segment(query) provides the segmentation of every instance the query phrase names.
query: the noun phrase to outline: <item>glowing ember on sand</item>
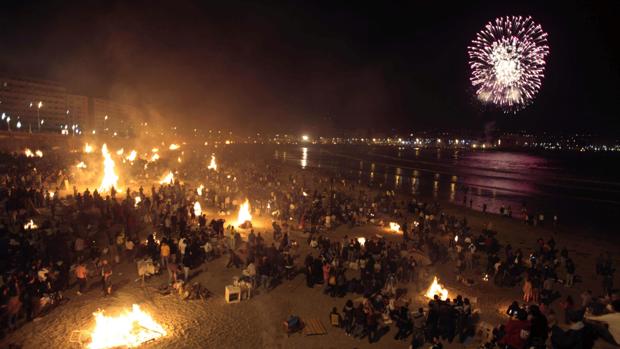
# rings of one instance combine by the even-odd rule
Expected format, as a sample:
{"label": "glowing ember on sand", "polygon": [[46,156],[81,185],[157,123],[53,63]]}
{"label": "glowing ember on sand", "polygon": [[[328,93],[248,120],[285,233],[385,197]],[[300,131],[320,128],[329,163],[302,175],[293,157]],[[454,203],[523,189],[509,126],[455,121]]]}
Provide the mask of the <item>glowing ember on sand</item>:
{"label": "glowing ember on sand", "polygon": [[37,229],[38,227],[39,226],[35,224],[31,218],[29,222],[28,222],[23,226],[25,230]]}
{"label": "glowing ember on sand", "polygon": [[201,215],[202,213],[201,206],[199,202],[195,202],[193,206],[194,214],[197,217]]}
{"label": "glowing ember on sand", "polygon": [[201,196],[203,195],[204,185],[201,184],[197,189],[197,193],[200,197]]}
{"label": "glowing ember on sand", "polygon": [[137,152],[134,150],[132,150],[128,156],[125,158],[129,161],[133,161],[135,160],[137,156]]}
{"label": "glowing ember on sand", "polygon": [[88,346],[89,349],[101,349],[121,347],[126,347],[131,348],[167,335],[165,329],[159,324],[147,313],[141,310],[137,304],[133,304],[132,311],[126,311],[117,317],[105,316],[102,310],[94,313],[96,321],[95,327],[91,334],[92,341]]}
{"label": "glowing ember on sand", "polygon": [[104,165],[104,173],[101,184],[99,187],[99,192],[106,192],[110,191],[114,187],[116,189],[119,177],[115,172],[115,164],[111,157],[106,144],[105,143],[102,147],[101,151],[104,158],[103,167]]}
{"label": "glowing ember on sand", "polygon": [[180,148],[181,147],[177,144],[173,144],[175,143],[171,144],[169,147],[169,150],[176,150]]}
{"label": "glowing ember on sand", "polygon": [[89,154],[87,153],[92,153],[93,151],[93,146],[87,143],[84,145],[83,152]]}
{"label": "glowing ember on sand", "polygon": [[399,224],[394,222],[390,222],[389,225],[389,229],[394,232],[400,232],[400,226]]}
{"label": "glowing ember on sand", "polygon": [[209,170],[217,170],[217,166],[215,158],[215,155],[213,155],[212,154],[210,163],[208,167]]}
{"label": "glowing ember on sand", "polygon": [[173,184],[174,180],[174,176],[172,172],[170,170],[160,181],[159,183],[162,184]]}
{"label": "glowing ember on sand", "polygon": [[81,169],[86,168],[87,168],[87,165],[82,161],[80,162],[76,165],[76,167]]}
{"label": "glowing ember on sand", "polygon": [[237,221],[237,226],[240,226],[247,222],[251,222],[252,221],[252,217],[250,213],[250,206],[249,201],[247,198],[244,203],[240,205]]}
{"label": "glowing ember on sand", "polygon": [[448,290],[443,287],[443,285],[439,284],[438,281],[437,277],[435,276],[433,281],[426,292],[425,296],[428,298],[433,299],[435,295],[438,295],[441,300],[445,300],[449,297]]}

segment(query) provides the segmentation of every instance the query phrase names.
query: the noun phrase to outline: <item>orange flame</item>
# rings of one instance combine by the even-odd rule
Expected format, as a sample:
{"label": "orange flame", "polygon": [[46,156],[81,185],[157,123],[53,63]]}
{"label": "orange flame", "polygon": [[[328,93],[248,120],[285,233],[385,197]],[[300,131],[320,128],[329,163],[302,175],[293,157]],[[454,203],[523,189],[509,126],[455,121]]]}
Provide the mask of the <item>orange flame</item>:
{"label": "orange flame", "polygon": [[246,198],[245,202],[242,204],[240,206],[237,219],[237,226],[239,226],[243,224],[248,221],[250,222],[252,221],[252,217],[250,211],[250,207],[249,200]]}
{"label": "orange flame", "polygon": [[174,176],[172,172],[171,171],[167,171],[169,172],[161,179],[159,183],[162,184],[173,184],[174,180]]}
{"label": "orange flame", "polygon": [[115,163],[111,157],[106,144],[105,143],[102,147],[101,151],[104,158],[103,167],[104,165],[104,174],[101,183],[99,187],[99,192],[105,192],[110,191],[113,187],[117,187],[119,178],[115,171]]}
{"label": "orange flame", "polygon": [[439,296],[441,300],[446,300],[449,296],[448,290],[443,287],[443,285],[439,284],[438,279],[435,275],[433,282],[432,283],[427,290],[425,296],[428,298],[433,299],[435,295]]}
{"label": "orange flame", "polygon": [[88,346],[89,349],[103,349],[121,347],[126,347],[130,348],[139,346],[143,343],[168,335],[165,329],[158,323],[147,313],[141,310],[137,304],[133,304],[131,311],[125,310],[123,314],[115,317],[105,316],[102,310],[94,313],[96,322],[94,330],[91,333],[91,342]]}
{"label": "orange flame", "polygon": [[216,162],[215,155],[213,155],[212,154],[210,163],[208,167],[209,170],[217,170],[217,166]]}

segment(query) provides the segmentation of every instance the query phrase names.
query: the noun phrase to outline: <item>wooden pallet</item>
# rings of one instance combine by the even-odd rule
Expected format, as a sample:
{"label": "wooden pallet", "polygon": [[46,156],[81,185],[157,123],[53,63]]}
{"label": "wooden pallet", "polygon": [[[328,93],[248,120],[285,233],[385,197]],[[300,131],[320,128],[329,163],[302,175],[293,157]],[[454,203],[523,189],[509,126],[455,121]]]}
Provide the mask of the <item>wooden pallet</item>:
{"label": "wooden pallet", "polygon": [[303,334],[307,336],[316,335],[323,335],[327,334],[325,327],[319,319],[311,319],[307,321],[306,320],[303,330]]}

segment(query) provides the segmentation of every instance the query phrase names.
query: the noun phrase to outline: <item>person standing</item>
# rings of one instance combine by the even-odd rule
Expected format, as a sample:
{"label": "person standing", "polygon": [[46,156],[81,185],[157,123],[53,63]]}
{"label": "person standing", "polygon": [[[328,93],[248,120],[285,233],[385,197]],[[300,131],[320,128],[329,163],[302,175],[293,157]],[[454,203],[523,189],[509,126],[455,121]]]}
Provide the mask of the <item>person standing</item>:
{"label": "person standing", "polygon": [[102,268],[101,272],[102,280],[102,285],[104,293],[104,296],[108,296],[111,295],[112,291],[112,279],[111,279],[113,272],[112,273],[112,268],[107,259],[103,259],[102,262]]}
{"label": "person standing", "polygon": [[83,262],[80,261],[75,270],[76,280],[77,278],[78,288],[77,295],[81,295],[85,292],[87,284],[87,269]]}

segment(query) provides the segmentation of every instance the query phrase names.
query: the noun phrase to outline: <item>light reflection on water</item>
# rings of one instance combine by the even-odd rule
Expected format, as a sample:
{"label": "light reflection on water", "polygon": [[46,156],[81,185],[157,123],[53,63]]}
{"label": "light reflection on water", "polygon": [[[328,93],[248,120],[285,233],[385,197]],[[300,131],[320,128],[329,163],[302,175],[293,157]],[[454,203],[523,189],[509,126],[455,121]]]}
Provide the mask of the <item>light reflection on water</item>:
{"label": "light reflection on water", "polygon": [[308,155],[308,149],[307,147],[303,147],[302,150],[302,154],[300,162],[301,168],[304,169],[307,167]]}
{"label": "light reflection on water", "polygon": [[[473,198],[473,208],[480,210],[483,203],[492,212],[497,212],[500,206],[512,206],[512,212],[519,212],[522,205],[527,204],[528,211],[545,210],[551,216],[557,209],[561,218],[576,214],[581,209],[601,211],[620,207],[620,179],[617,174],[612,175],[608,165],[613,160],[584,162],[580,157],[540,154],[493,151],[445,150],[448,156],[441,157],[441,152],[434,149],[411,149],[407,150],[367,149],[352,152],[340,149],[314,152],[310,163],[309,148],[289,154],[280,148],[273,157],[280,161],[295,162],[305,168],[312,166],[328,168],[331,172],[336,169],[363,182],[367,181],[386,187],[400,188],[417,195],[430,195],[457,203],[469,203]],[[299,154],[299,158],[293,158],[291,154]],[[559,210],[557,206],[562,206],[565,211]],[[593,205],[592,209],[583,205]]]}

